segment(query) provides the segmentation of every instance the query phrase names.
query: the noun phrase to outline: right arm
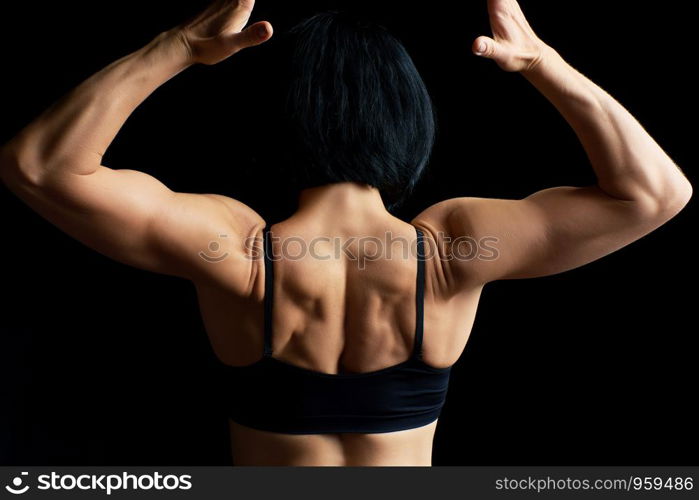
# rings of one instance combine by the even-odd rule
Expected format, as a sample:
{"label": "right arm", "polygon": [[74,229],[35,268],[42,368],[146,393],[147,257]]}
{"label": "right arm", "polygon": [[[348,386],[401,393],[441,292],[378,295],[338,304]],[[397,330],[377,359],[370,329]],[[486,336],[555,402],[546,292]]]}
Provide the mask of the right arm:
{"label": "right arm", "polygon": [[521,200],[457,198],[430,207],[416,218],[415,223],[426,228],[438,239],[440,234],[455,238],[467,236],[476,240],[486,237],[495,238],[498,258],[491,260],[451,260],[449,266],[450,282],[458,288],[465,282],[477,286],[500,279],[525,278],[555,274],[581,266],[615,251],[644,236],[674,217],[688,202],[693,192],[690,183],[670,158],[629,112],[611,96],[565,62],[557,52],[542,42],[533,32],[515,0],[488,0],[494,38],[480,37],[475,40],[473,50],[478,55],[495,60],[503,70],[519,72],[555,106],[575,131],[585,150],[596,174],[597,185],[582,187],[560,187],[543,190]]}

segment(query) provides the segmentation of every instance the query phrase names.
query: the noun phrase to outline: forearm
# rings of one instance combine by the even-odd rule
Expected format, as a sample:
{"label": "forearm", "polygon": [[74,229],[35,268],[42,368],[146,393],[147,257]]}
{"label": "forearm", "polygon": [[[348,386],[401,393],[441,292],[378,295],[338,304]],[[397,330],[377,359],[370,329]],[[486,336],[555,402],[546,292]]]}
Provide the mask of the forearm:
{"label": "forearm", "polygon": [[665,152],[630,113],[618,102],[606,92],[565,62],[558,53],[547,47],[540,64],[523,74],[559,111],[575,131],[589,158],[597,176],[599,187],[609,195],[618,199],[634,201],[647,201],[652,204],[683,205],[691,194],[691,187],[686,178]]}
{"label": "forearm", "polygon": [[[172,32],[164,32],[142,48],[112,63],[86,80],[53,105],[26,127],[4,147],[6,157],[12,154],[16,159],[12,168],[20,169],[23,178],[38,182],[56,173],[90,174],[98,168],[103,154],[129,116],[155,89],[186,68],[189,64],[186,51]],[[5,162],[3,169],[11,168]]]}

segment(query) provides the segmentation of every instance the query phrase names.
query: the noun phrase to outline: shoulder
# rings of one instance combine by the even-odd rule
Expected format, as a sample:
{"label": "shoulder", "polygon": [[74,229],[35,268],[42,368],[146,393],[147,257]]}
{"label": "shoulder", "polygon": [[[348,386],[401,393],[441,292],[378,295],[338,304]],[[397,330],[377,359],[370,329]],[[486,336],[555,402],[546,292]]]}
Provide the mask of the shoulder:
{"label": "shoulder", "polygon": [[217,194],[202,194],[176,193],[170,210],[164,211],[154,226],[164,256],[174,256],[177,266],[184,269],[182,274],[199,286],[222,287],[239,296],[248,296],[252,294],[258,269],[257,263],[262,232],[266,222],[259,214],[247,205],[229,197]]}
{"label": "shoulder", "polygon": [[487,224],[483,222],[487,211],[495,208],[489,205],[492,200],[480,198],[454,198],[437,203],[429,207],[416,216],[410,223],[422,230],[425,237],[425,249],[427,260],[428,279],[433,282],[432,287],[435,293],[447,299],[455,295],[481,289],[484,284],[479,276],[477,262],[485,254],[483,238],[488,236]]}
{"label": "shoulder", "polygon": [[527,250],[539,248],[546,243],[548,229],[545,223],[545,210],[530,199],[511,199],[463,197],[447,200],[434,204],[415,217],[414,224],[425,229],[433,241],[440,258],[443,271],[450,279],[447,289],[452,293],[483,286],[496,278],[505,275],[504,271],[526,261]]}

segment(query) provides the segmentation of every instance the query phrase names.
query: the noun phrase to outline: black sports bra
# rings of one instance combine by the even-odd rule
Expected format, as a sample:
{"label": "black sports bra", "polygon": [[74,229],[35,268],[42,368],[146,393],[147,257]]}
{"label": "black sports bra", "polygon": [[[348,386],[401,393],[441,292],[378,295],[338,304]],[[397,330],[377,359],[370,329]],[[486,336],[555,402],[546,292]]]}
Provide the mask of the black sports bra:
{"label": "black sports bra", "polygon": [[330,374],[303,368],[272,357],[272,320],[274,271],[268,225],[264,231],[265,292],[264,301],[264,349],[262,358],[253,364],[242,366],[223,365],[228,415],[235,422],[256,429],[289,434],[350,433],[383,433],[420,427],[435,421],[439,416],[445,400],[451,367],[438,368],[427,365],[422,358],[424,285],[424,245],[422,232],[416,228],[418,257],[417,262],[416,325],[414,348],[409,359],[396,365],[370,372]]}

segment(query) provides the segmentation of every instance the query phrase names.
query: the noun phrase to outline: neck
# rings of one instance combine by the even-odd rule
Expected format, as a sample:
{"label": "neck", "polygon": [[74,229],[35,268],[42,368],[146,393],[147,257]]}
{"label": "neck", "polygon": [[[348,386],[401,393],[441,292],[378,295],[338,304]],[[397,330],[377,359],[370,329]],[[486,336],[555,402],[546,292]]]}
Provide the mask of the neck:
{"label": "neck", "polygon": [[370,186],[352,182],[345,182],[341,183],[335,183],[323,186],[305,189],[300,193],[298,212],[306,214],[313,214],[318,216],[335,217],[344,213],[351,213],[353,218],[363,215],[374,216],[387,213],[386,209],[378,189]]}

